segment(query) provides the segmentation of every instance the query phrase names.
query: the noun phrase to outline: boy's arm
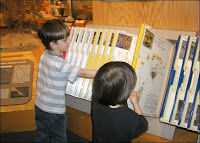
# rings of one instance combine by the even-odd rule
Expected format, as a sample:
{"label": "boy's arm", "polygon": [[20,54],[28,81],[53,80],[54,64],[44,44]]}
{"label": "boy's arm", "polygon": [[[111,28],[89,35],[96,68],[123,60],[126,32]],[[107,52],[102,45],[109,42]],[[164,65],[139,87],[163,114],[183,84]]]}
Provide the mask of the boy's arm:
{"label": "boy's arm", "polygon": [[78,73],[78,77],[85,78],[94,78],[97,72],[97,70],[92,70],[80,69]]}
{"label": "boy's arm", "polygon": [[137,94],[135,91],[133,91],[129,98],[130,98],[130,100],[133,105],[135,112],[139,114],[140,115],[142,115],[143,114],[141,109],[138,103]]}

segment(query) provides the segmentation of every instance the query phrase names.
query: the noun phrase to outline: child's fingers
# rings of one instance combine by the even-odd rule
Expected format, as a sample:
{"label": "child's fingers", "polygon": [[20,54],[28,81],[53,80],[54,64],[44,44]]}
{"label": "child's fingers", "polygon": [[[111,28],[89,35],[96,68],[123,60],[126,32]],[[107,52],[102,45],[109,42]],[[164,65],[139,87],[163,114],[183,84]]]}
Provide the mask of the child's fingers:
{"label": "child's fingers", "polygon": [[137,92],[136,91],[132,91],[131,96],[136,96],[137,94]]}

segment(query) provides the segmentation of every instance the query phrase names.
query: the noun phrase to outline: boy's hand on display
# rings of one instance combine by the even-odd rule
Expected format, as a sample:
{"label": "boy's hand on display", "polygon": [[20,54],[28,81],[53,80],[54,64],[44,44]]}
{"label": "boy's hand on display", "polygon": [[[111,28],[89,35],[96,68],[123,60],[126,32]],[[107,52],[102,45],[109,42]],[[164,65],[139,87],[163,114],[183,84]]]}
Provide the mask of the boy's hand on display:
{"label": "boy's hand on display", "polygon": [[130,100],[133,105],[138,104],[137,92],[133,91],[132,92],[129,98],[130,98]]}
{"label": "boy's hand on display", "polygon": [[135,112],[139,114],[140,115],[142,115],[143,114],[141,109],[138,103],[137,92],[133,91],[132,92],[129,98],[130,98],[130,100],[133,105]]}

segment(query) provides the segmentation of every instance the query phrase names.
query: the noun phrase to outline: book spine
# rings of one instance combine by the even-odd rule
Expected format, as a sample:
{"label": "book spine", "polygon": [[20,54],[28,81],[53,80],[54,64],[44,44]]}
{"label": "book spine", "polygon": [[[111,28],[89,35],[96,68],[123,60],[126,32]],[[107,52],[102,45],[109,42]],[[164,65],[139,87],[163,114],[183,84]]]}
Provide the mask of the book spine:
{"label": "book spine", "polygon": [[119,34],[117,30],[115,30],[114,37],[113,37],[110,51],[108,58],[108,62],[109,62],[113,61],[114,57],[113,58],[114,53],[113,55],[116,44],[118,35]]}
{"label": "book spine", "polygon": [[180,45],[181,35],[179,35],[179,36],[176,48],[175,53],[173,64],[170,77],[169,81],[166,95],[163,106],[161,113],[160,117],[161,115],[161,121],[162,119],[163,118],[166,106],[168,97],[169,95],[169,90],[171,85],[173,85],[173,81],[175,76],[175,73],[176,71],[174,67],[175,67],[175,62],[178,55],[178,51],[181,51],[178,49],[182,48],[178,45]]}
{"label": "book spine", "polygon": [[[99,66],[99,65],[101,58],[102,54],[101,56],[101,51],[103,47],[102,44],[103,46],[102,42],[105,36],[105,29],[103,29],[103,31],[102,29],[98,39],[96,47],[97,47],[97,51],[95,51],[94,60],[93,59],[94,63],[91,68],[91,69],[96,70]],[[86,92],[85,97],[86,100],[90,100],[91,102],[92,96],[92,85],[93,79],[89,79],[89,81]]]}
{"label": "book spine", "polygon": [[[74,50],[74,46],[76,45],[75,42],[79,32],[79,29],[77,28],[72,28],[72,34],[70,36],[71,41],[69,47],[68,53],[67,54],[67,58],[65,59],[67,63],[71,63],[72,61]],[[68,82],[67,81],[66,88],[66,94],[69,94],[70,88],[70,84],[72,83]]]}
{"label": "book spine", "polygon": [[[78,37],[77,35],[76,41],[76,45],[74,46],[74,50],[71,63],[72,65],[79,66],[77,64],[77,60],[82,56],[80,55],[82,47],[80,47],[81,41],[82,40],[85,29],[86,28],[81,27],[79,30]],[[75,83],[71,84],[73,83],[69,83],[68,85],[69,91],[68,89],[69,93],[67,94],[72,95],[73,95],[73,90],[74,88],[73,87]]]}
{"label": "book spine", "polygon": [[[75,61],[75,65],[78,67],[81,67],[82,69],[81,64],[82,66],[82,61],[84,54],[84,47],[85,49],[84,44],[84,42],[87,37],[85,36],[89,36],[86,34],[88,34],[88,30],[87,28],[83,28],[82,26],[80,37],[81,35],[79,43],[77,47],[77,54],[78,52],[77,57]],[[77,97],[75,93],[75,88],[77,85],[79,81],[79,79],[74,83],[73,83],[71,88],[70,91],[70,95],[72,95],[76,97]]]}
{"label": "book spine", "polygon": [[100,67],[108,61],[108,59],[111,47],[110,46],[112,45],[112,41],[114,36],[114,31],[110,29],[108,32],[108,35],[106,41],[105,46],[102,57],[100,64]]}
{"label": "book spine", "polygon": [[175,100],[176,96],[176,92],[178,85],[178,81],[180,76],[181,70],[184,64],[184,58],[186,54],[186,49],[187,45],[188,41],[187,43],[188,36],[186,36],[180,35],[177,43],[175,56],[174,61],[173,67],[172,68],[170,80],[169,82],[167,91],[163,107],[163,110],[161,116],[161,121],[166,122],[168,123],[169,121],[171,112],[173,108],[173,104]]}
{"label": "book spine", "polygon": [[140,27],[139,35],[138,38],[135,51],[133,60],[132,65],[132,67],[136,70],[137,69],[138,59],[140,49],[142,44],[143,39],[145,32],[144,34],[145,30],[145,24],[142,24]]}
{"label": "book spine", "polygon": [[[89,28],[85,38],[83,41],[84,45],[83,47],[84,47],[82,51],[83,55],[81,60],[82,64],[81,63],[81,68],[86,69],[87,64],[89,55],[91,50],[92,44],[91,45],[93,38],[94,40],[94,34],[96,30],[92,28]],[[84,80],[84,78],[79,78],[78,81],[77,86],[75,86],[75,96],[80,98],[84,98],[82,97],[78,96],[80,95],[80,91],[82,87],[82,84]]]}
{"label": "book spine", "polygon": [[[104,62],[105,62],[105,58],[104,56],[106,48],[107,50],[106,46],[107,48],[106,44],[108,43],[108,38],[110,37],[111,31],[112,30],[104,29],[102,34],[99,46],[98,51],[95,58],[95,61],[93,69],[95,70],[99,69],[102,65],[100,64],[106,64],[102,62],[103,60],[102,60],[104,57]],[[86,100],[92,100],[92,85],[93,79],[91,79],[89,85],[87,93],[87,96]]]}
{"label": "book spine", "polygon": [[[94,30],[90,33],[90,37],[88,43],[88,47],[86,53],[85,57],[86,56],[84,63],[85,67],[85,69],[88,69],[88,66],[87,68],[89,60],[91,53],[93,49],[94,43],[96,38],[97,32],[98,29],[92,29]],[[84,78],[83,77],[80,83],[80,88],[78,90],[78,96],[83,99],[84,99],[85,96],[83,92],[83,88],[85,80],[88,80]]]}
{"label": "book spine", "polygon": [[169,122],[171,122],[175,111],[176,103],[177,103],[176,100],[177,102],[178,92],[179,88],[180,88],[184,78],[184,66],[186,62],[187,58],[186,54],[187,55],[189,54],[187,54],[190,50],[188,49],[190,49],[189,45],[190,39],[190,37],[188,37],[186,49],[184,56],[183,64],[182,65],[179,78],[178,83],[176,90],[176,92],[174,102],[172,109],[172,111],[170,117]]}
{"label": "book spine", "polygon": [[189,89],[191,83],[193,71],[192,72],[195,56],[195,49],[196,37],[189,37],[189,43],[187,49],[187,53],[186,55],[183,70],[184,68],[184,75],[181,83],[176,96],[177,96],[176,103],[175,101],[175,106],[173,110],[174,110],[172,117],[171,124],[177,125],[181,114],[181,109],[183,109],[185,104],[186,96],[188,94],[186,94]]}
{"label": "book spine", "polygon": [[[94,40],[93,38],[92,44],[92,48],[89,55],[87,64],[86,69],[91,69],[94,63],[94,58],[96,53],[96,49],[97,43],[99,39],[100,31],[102,30],[98,29],[97,30],[95,33]],[[82,89],[81,89],[80,93],[80,97],[81,97],[85,99],[87,88],[89,81],[89,79],[83,79]]]}
{"label": "book spine", "polygon": [[197,38],[195,45],[194,53],[193,58],[191,69],[189,80],[185,94],[185,97],[183,101],[183,105],[181,109],[180,117],[178,123],[179,126],[186,127],[187,123],[187,115],[189,114],[190,110],[190,106],[187,105],[189,105],[191,100],[190,98],[194,98],[195,89],[197,84],[198,75],[199,71],[199,63],[198,59],[199,55],[199,38]]}
{"label": "book spine", "polygon": [[[199,109],[200,105],[199,100],[200,96],[199,98],[199,90],[200,86],[199,88],[200,80],[200,75],[199,73],[198,81],[195,92],[195,95],[192,106],[192,110],[190,115],[189,122],[187,128],[190,129],[195,130],[194,127],[194,122],[195,118],[197,120],[196,127],[196,131],[200,131],[198,130],[197,129],[199,129],[200,124],[199,123],[199,114],[200,114],[198,110],[197,109]],[[196,108],[196,112],[195,111]]]}

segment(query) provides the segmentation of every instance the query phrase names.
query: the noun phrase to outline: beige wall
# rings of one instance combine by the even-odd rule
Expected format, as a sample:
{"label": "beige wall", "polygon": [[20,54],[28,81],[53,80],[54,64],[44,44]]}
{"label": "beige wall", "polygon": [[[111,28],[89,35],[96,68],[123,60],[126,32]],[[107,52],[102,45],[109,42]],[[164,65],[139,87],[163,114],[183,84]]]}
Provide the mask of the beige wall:
{"label": "beige wall", "polygon": [[160,29],[176,30],[193,31],[199,31],[199,0],[187,0],[189,1],[181,0],[168,0],[170,1],[165,0],[137,1],[132,1],[110,2],[101,0],[99,1],[93,1],[93,24],[102,25],[122,26],[139,27],[141,23],[145,23],[153,28]]}

